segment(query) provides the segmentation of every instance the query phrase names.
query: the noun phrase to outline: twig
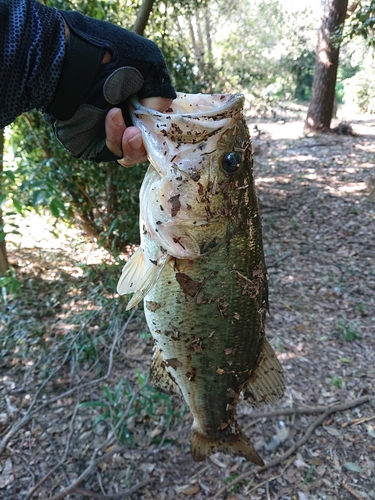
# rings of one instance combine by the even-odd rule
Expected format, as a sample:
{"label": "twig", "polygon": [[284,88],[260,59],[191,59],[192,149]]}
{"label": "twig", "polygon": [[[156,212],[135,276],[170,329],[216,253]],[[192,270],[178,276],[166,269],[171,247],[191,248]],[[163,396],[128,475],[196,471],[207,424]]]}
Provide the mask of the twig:
{"label": "twig", "polygon": [[348,490],[355,498],[359,500],[363,500],[363,497],[355,490],[349,484],[345,483],[343,483],[344,488]]}
{"label": "twig", "polygon": [[361,424],[375,419],[375,415],[374,415],[370,417],[363,417],[355,419],[351,420],[353,421],[346,422],[342,424],[342,428],[353,425],[359,425]]}
{"label": "twig", "polygon": [[[309,426],[304,435],[304,436],[293,445],[283,454],[272,460],[263,467],[259,467],[253,470],[246,471],[231,482],[222,487],[210,500],[215,500],[234,486],[253,474],[258,474],[278,465],[288,458],[306,442],[317,427],[322,424],[327,417],[334,412],[343,411],[360,405],[366,402],[371,402],[371,396],[364,396],[340,405],[334,405],[330,407],[314,409],[325,413],[323,413]],[[277,412],[270,412],[265,416],[274,415]]]}
{"label": "twig", "polygon": [[278,266],[279,263],[285,260],[291,256],[293,255],[293,251],[289,251],[291,252],[287,252],[282,256],[274,262],[270,264],[267,265],[267,269],[273,268]]}
{"label": "twig", "polygon": [[262,418],[271,418],[277,416],[291,415],[298,414],[317,414],[322,413],[328,411],[331,413],[344,411],[353,407],[358,406],[366,402],[370,402],[372,396],[366,395],[349,402],[330,406],[314,407],[301,407],[280,409],[267,412],[255,412],[251,414],[251,418],[255,419]]}
{"label": "twig", "polygon": [[103,500],[107,498],[106,496],[99,493],[93,492],[84,488],[77,487],[79,488],[76,489],[76,493],[83,495],[84,498],[93,498],[99,500]]}
{"label": "twig", "polygon": [[142,488],[150,481],[150,477],[147,475],[146,477],[127,490],[123,491],[119,493],[109,495],[104,495],[92,492],[88,490],[79,487],[74,491],[77,493],[100,500],[121,500],[131,495],[137,491]]}
{"label": "twig", "polygon": [[294,461],[294,457],[292,457],[287,463],[280,474],[277,475],[272,477],[273,478],[269,478],[265,481],[264,482],[254,486],[251,490],[246,491],[246,494],[249,494],[255,491],[262,486],[279,478],[282,477],[285,472],[293,462]]}

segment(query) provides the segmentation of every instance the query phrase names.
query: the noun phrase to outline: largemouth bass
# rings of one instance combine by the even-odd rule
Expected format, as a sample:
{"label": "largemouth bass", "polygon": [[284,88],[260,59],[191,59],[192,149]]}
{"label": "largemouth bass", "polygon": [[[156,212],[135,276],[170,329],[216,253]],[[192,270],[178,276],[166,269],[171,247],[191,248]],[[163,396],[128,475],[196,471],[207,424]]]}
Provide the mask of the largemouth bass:
{"label": "largemouth bass", "polygon": [[200,461],[217,452],[241,456],[261,466],[264,462],[246,436],[240,431],[236,417],[236,406],[240,400],[246,400],[255,406],[276,401],[284,392],[283,371],[265,335],[265,319],[268,306],[267,276],[262,243],[261,220],[254,184],[250,135],[242,113],[244,100],[243,95],[192,95],[179,93],[170,110],[162,113],[144,107],[138,102],[132,101],[132,122],[141,129],[150,164],[140,191],[140,247],[125,265],[118,286],[119,295],[135,292],[127,307],[132,308],[143,299],[146,319],[155,342],[155,349],[150,372],[151,383],[162,391],[183,396],[194,418],[192,428],[192,456],[195,461]]}

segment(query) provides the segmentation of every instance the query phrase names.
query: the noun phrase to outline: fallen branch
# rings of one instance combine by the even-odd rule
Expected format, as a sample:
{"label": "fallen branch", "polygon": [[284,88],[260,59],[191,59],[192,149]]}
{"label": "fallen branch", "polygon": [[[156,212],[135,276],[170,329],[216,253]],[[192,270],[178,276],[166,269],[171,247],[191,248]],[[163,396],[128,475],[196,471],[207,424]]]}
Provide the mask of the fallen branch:
{"label": "fallen branch", "polygon": [[266,418],[272,418],[276,416],[280,416],[300,414],[316,414],[323,413],[327,411],[331,413],[344,411],[353,407],[358,406],[366,402],[370,402],[372,396],[366,395],[349,402],[330,406],[312,407],[308,406],[304,406],[293,408],[289,408],[274,410],[266,412],[255,412],[251,414],[251,419]]}
{"label": "fallen branch", "polygon": [[[221,488],[210,500],[215,500],[239,483],[253,474],[256,475],[278,465],[288,458],[304,444],[306,443],[316,428],[323,423],[328,416],[333,413],[349,409],[371,401],[371,396],[363,396],[352,401],[345,403],[328,407],[315,408],[307,408],[304,410],[309,410],[307,413],[322,413],[307,429],[302,438],[293,445],[283,454],[272,460],[263,467],[259,467],[253,470],[246,471],[235,479]],[[279,411],[275,411],[262,414],[266,417],[279,415]],[[296,413],[296,411],[288,412],[283,414],[287,414]],[[254,417],[259,417],[260,413],[256,413]],[[306,413],[302,411],[298,411],[298,413]]]}

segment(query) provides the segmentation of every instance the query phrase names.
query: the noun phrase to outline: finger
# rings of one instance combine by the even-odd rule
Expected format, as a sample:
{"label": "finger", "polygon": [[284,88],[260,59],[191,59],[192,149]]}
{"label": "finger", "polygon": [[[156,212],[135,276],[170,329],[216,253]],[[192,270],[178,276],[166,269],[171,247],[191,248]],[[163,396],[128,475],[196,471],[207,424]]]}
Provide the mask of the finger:
{"label": "finger", "polygon": [[162,112],[166,112],[171,106],[173,102],[173,99],[160,97],[151,97],[141,100],[141,104],[146,107],[157,110],[157,111]]}
{"label": "finger", "polygon": [[137,127],[131,126],[126,128],[122,138],[122,144],[123,158],[117,162],[126,167],[130,167],[138,163],[143,162],[147,160],[147,154],[143,144],[142,136],[140,131]]}
{"label": "finger", "polygon": [[108,148],[111,152],[117,156],[121,157],[123,156],[122,145],[122,138],[126,128],[121,109],[117,108],[112,108],[107,114],[105,121],[106,139],[106,144]]}

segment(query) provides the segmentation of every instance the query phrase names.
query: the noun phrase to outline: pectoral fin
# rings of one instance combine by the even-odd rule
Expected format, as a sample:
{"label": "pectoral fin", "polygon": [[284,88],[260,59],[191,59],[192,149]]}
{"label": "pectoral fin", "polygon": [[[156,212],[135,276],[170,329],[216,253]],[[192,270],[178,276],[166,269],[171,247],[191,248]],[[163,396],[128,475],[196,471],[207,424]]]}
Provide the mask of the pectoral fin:
{"label": "pectoral fin", "polygon": [[241,456],[254,463],[259,466],[263,466],[264,462],[251,443],[239,430],[234,434],[225,435],[220,439],[210,438],[202,434],[197,430],[193,428],[191,445],[192,449],[192,456],[194,461],[203,461],[211,455],[217,452],[221,452],[230,455]]}
{"label": "pectoral fin", "polygon": [[150,262],[141,282],[138,287],[133,296],[129,302],[126,309],[128,310],[132,308],[138,304],[148,293],[157,281],[166,264],[171,257],[166,254],[162,254],[157,261]]}
{"label": "pectoral fin", "polygon": [[166,365],[163,359],[159,349],[156,349],[152,361],[150,371],[150,382],[158,391],[166,393],[172,395],[176,395],[181,396],[181,392],[179,387],[170,373],[166,369]]}
{"label": "pectoral fin", "polygon": [[283,370],[271,346],[266,338],[264,338],[263,347],[258,360],[257,365],[251,378],[241,386],[240,390],[243,394],[244,399],[249,400],[255,406],[273,403],[282,397],[284,393],[285,387],[283,374]]}
{"label": "pectoral fin", "polygon": [[161,254],[157,260],[146,262],[142,248],[139,248],[131,257],[124,267],[119,281],[117,287],[117,292],[121,295],[129,294],[134,292],[134,295],[129,302],[126,309],[129,310],[140,302],[151,289],[156,282],[169,258],[167,254]]}
{"label": "pectoral fin", "polygon": [[143,280],[146,273],[146,267],[145,260],[142,248],[139,248],[130,258],[127,262],[123,268],[122,273],[117,286],[117,292],[121,295],[132,293],[138,290]]}

